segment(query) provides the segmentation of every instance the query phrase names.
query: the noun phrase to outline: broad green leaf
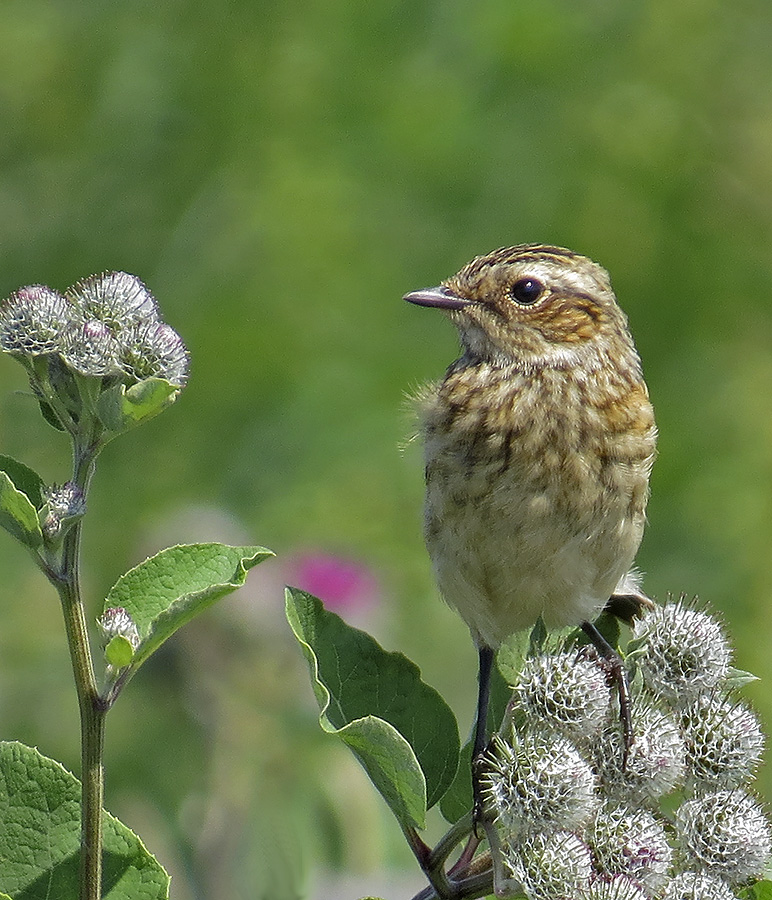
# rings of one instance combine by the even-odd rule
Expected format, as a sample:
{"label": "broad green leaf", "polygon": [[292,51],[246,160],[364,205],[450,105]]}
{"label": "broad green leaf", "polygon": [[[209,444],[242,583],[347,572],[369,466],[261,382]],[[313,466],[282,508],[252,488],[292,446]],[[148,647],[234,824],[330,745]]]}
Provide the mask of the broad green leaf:
{"label": "broad green leaf", "polygon": [[[450,787],[441,799],[440,810],[448,822],[454,823],[471,810],[473,801],[472,790],[471,763],[473,734],[461,750],[457,772]],[[497,663],[492,670],[489,708],[488,713],[488,733],[491,734],[500,728],[511,694],[511,690],[501,671],[502,667],[501,658],[503,646],[497,655]]]}
{"label": "broad green leaf", "polygon": [[540,616],[530,633],[516,632],[504,641],[497,652],[497,667],[508,684],[514,685],[526,659],[542,654],[557,653],[565,649],[567,645],[574,643],[584,633],[573,627],[558,628],[547,631]]}
{"label": "broad green leaf", "polygon": [[17,490],[25,494],[30,501],[33,507],[37,510],[43,506],[42,490],[45,484],[42,478],[33,470],[24,464],[8,456],[0,455],[0,471],[4,471],[13,483]]}
{"label": "broad green leaf", "polygon": [[134,670],[171,635],[189,620],[221,598],[244,584],[248,569],[275,554],[259,546],[233,547],[217,543],[206,543],[171,547],[146,560],[123,575],[109,591],[103,609],[122,607],[131,617],[142,639],[131,664]]}
{"label": "broad green leaf", "polygon": [[119,433],[143,422],[161,412],[175,401],[180,388],[162,379],[156,378],[149,378],[128,387],[119,384],[101,394],[97,406],[99,418],[108,430]]}
{"label": "broad green leaf", "polygon": [[471,770],[472,741],[468,740],[463,746],[460,752],[458,768],[454,780],[440,801],[440,810],[444,818],[451,824],[456,822],[472,808],[473,800]]}
{"label": "broad green leaf", "polygon": [[18,490],[11,479],[5,471],[0,471],[0,526],[4,528],[19,541],[30,548],[36,548],[42,544],[42,535],[36,510],[25,493]]}
{"label": "broad green leaf", "polygon": [[772,900],[772,881],[764,880],[755,884],[740,891],[739,896],[744,900]]}
{"label": "broad green leaf", "polygon": [[507,684],[511,685],[515,684],[526,658],[530,655],[532,649],[535,644],[535,635],[539,622],[530,635],[525,632],[517,632],[512,635],[499,647],[496,657],[496,667]]}
{"label": "broad green leaf", "polygon": [[288,621],[305,654],[311,671],[313,688],[321,710],[320,723],[324,730],[340,737],[355,753],[371,779],[403,826],[420,828],[424,826],[426,810],[439,800],[452,782],[457,768],[459,749],[458,729],[453,714],[439,694],[421,680],[418,667],[400,653],[386,651],[369,635],[348,625],[338,616],[324,609],[321,601],[301,590],[288,588],[286,609]]}
{"label": "broad green leaf", "polygon": [[608,612],[604,612],[595,620],[594,624],[601,634],[611,646],[618,651],[620,648],[621,635],[622,637],[620,619]]}
{"label": "broad green leaf", "polygon": [[[592,623],[600,634],[615,651],[620,652],[622,632],[620,620],[612,613],[603,611]],[[591,645],[592,641],[581,627],[569,629],[561,645],[566,649]]]}
{"label": "broad green leaf", "polygon": [[[80,782],[57,762],[41,755],[37,750],[15,742],[1,742],[0,747],[0,889],[14,900],[47,900],[77,897],[80,838]],[[106,812],[104,821],[103,900],[168,900],[169,876],[147,850],[137,836]]]}

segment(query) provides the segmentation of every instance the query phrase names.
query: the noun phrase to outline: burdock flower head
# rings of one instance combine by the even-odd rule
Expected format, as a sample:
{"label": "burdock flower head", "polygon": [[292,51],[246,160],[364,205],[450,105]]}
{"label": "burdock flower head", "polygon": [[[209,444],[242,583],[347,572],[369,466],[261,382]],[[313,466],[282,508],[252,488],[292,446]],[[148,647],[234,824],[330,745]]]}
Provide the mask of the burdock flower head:
{"label": "burdock flower head", "polygon": [[587,741],[597,735],[607,720],[610,710],[610,694],[605,674],[597,660],[582,650],[548,655],[537,655],[527,659],[513,688],[512,703],[521,709],[530,722],[551,726],[558,732],[570,739]]}
{"label": "burdock flower head", "polygon": [[121,607],[107,608],[97,622],[102,635],[105,652],[105,657],[110,673],[114,675],[123,668],[131,663],[135,652],[140,644],[141,640],[138,628],[134,621],[127,611]]}
{"label": "burdock flower head", "polygon": [[80,311],[84,319],[92,319],[102,322],[117,333],[135,323],[159,321],[159,313],[156,300],[141,281],[134,276],[124,272],[106,272],[99,275],[94,275],[82,280],[68,290],[67,295]]}
{"label": "burdock flower head", "polygon": [[121,374],[127,383],[134,383],[151,377],[162,378],[179,387],[184,385],[187,375],[188,355],[182,341],[173,329],[160,320],[157,303],[143,283],[134,276],[123,272],[108,272],[85,279],[67,290],[67,297],[78,312],[79,327],[71,329],[65,357],[73,368],[85,375],[100,375]]}
{"label": "burdock flower head", "polygon": [[662,900],[737,900],[736,896],[726,882],[715,876],[700,872],[685,871],[671,879],[663,896]]}
{"label": "burdock flower head", "polygon": [[687,744],[688,786],[695,791],[714,790],[718,788],[736,788],[749,782],[760,761],[763,748],[763,736],[758,719],[750,709],[740,702],[718,693],[713,693],[697,698],[692,704],[680,711],[681,729]]}
{"label": "burdock flower head", "polygon": [[[19,359],[28,371],[31,387],[47,420],[57,428],[84,434],[83,416],[95,417],[113,434],[125,430],[172,402],[187,380],[188,353],[178,334],[161,320],[157,302],[139,278],[124,272],[106,272],[83,279],[62,294],[39,284],[20,289],[0,304],[0,349]],[[122,392],[147,382],[142,391],[134,394],[132,410],[125,409]],[[158,389],[152,380],[167,381],[167,387]]]}
{"label": "burdock flower head", "polygon": [[131,645],[134,650],[138,647],[140,640],[138,629],[131,617],[122,606],[106,609],[98,621],[98,625],[102,633],[105,645],[116,636],[124,637]]}
{"label": "burdock flower head", "polygon": [[589,765],[570,742],[560,737],[530,732],[521,735],[514,731],[511,743],[495,737],[488,759],[488,769],[483,776],[483,786],[488,808],[495,818],[497,826],[510,836],[529,831],[559,827],[576,830],[589,821],[599,803],[595,794],[595,777]]}
{"label": "burdock flower head", "polygon": [[0,304],[0,349],[19,358],[33,357],[60,352],[62,348],[62,336],[73,320],[75,313],[70,303],[59,293],[43,285],[32,285],[18,290]]}
{"label": "burdock flower head", "polygon": [[691,868],[708,873],[733,885],[740,885],[750,878],[758,877],[769,858],[772,847],[772,835],[764,811],[754,797],[742,790],[721,790],[684,802],[677,812],[676,826],[681,852]]}
{"label": "burdock flower head", "polygon": [[569,649],[527,657],[513,677],[513,694],[503,726],[492,742],[481,783],[497,895],[509,894],[544,900],[736,900],[735,889],[759,877],[770,859],[772,832],[765,811],[750,789],[763,750],[763,736],[756,715],[733,694],[739,681],[752,677],[729,669],[730,646],[720,627],[710,615],[683,600],[650,610],[637,625],[623,660],[629,669],[630,711],[634,739],[626,751],[616,698],[610,694],[601,665],[583,650]]}
{"label": "burdock flower head", "polygon": [[120,343],[119,355],[120,367],[128,378],[139,381],[152,377],[160,377],[177,386],[183,386],[187,378],[188,356],[185,346],[177,333],[169,326],[162,322],[142,322],[136,324],[125,332]]}
{"label": "burdock flower head", "polygon": [[586,897],[592,873],[591,849],[572,831],[560,830],[551,833],[536,832],[526,835],[517,845],[506,847],[507,879],[522,887],[529,900],[565,900],[576,897]]}
{"label": "burdock flower head", "polygon": [[626,764],[622,765],[624,740],[618,722],[611,720],[590,750],[605,793],[610,798],[631,803],[651,803],[666,795],[681,783],[684,773],[684,741],[675,723],[669,715],[645,700],[639,700],[633,705],[632,717],[635,736]]}
{"label": "burdock flower head", "polygon": [[610,806],[595,818],[589,834],[589,842],[599,869],[604,872],[611,872],[625,875],[652,892],[659,890],[666,882],[672,853],[664,827],[649,811],[639,809],[633,810],[620,806]]}
{"label": "burdock flower head", "polygon": [[599,876],[592,883],[589,890],[585,895],[586,900],[649,900],[649,895],[643,891],[638,883],[627,875],[618,874],[611,876]]}
{"label": "burdock flower head", "polygon": [[86,501],[83,492],[79,486],[71,480],[62,485],[52,485],[41,490],[42,499],[46,502],[41,513],[41,528],[46,541],[53,542],[61,538],[70,526],[84,515],[86,510]]}
{"label": "burdock flower head", "polygon": [[730,654],[730,649],[720,625],[708,614],[698,609],[690,608],[683,599],[678,602],[657,607],[634,624],[633,656],[647,686],[654,695],[676,704],[689,703],[702,692],[711,690],[723,684],[727,676]]}

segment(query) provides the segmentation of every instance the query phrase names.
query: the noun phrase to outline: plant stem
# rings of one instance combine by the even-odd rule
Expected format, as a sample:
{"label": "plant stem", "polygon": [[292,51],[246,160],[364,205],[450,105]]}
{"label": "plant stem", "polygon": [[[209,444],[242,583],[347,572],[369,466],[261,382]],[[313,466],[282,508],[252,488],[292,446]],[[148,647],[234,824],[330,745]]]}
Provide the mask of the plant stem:
{"label": "plant stem", "polygon": [[472,816],[471,811],[454,823],[431,852],[429,856],[428,863],[429,868],[433,870],[444,867],[444,863],[453,850],[472,830]]}
{"label": "plant stem", "polygon": [[[75,522],[65,537],[62,550],[62,579],[55,583],[60,597],[79,706],[81,730],[81,844],[79,900],[101,900],[102,831],[102,817],[104,782],[103,771],[103,756],[105,713],[99,702],[84,608],[81,596],[79,570],[81,522]],[[83,451],[75,442],[73,480],[86,495],[93,471],[96,453],[92,450]]]}
{"label": "plant stem", "polygon": [[456,900],[477,900],[490,894],[494,891],[493,873],[489,870],[452,883],[451,893],[447,895],[439,894],[433,886],[429,886],[417,894],[412,900],[443,900],[446,896]]}
{"label": "plant stem", "polygon": [[452,896],[452,889],[449,883],[441,860],[437,863],[432,860],[432,851],[420,837],[414,828],[403,828],[404,833],[410,847],[420,866],[438,897],[444,900]]}
{"label": "plant stem", "polygon": [[[473,817],[471,811],[450,827],[433,850],[428,848],[415,831],[408,829],[404,830],[409,843],[430,885],[414,897],[413,900],[460,900],[485,896],[493,888],[493,876],[489,854],[485,854],[485,859],[474,859],[474,854],[481,841],[473,834]],[[445,872],[445,863],[454,849],[466,836],[469,840],[459,859],[449,872]]]}

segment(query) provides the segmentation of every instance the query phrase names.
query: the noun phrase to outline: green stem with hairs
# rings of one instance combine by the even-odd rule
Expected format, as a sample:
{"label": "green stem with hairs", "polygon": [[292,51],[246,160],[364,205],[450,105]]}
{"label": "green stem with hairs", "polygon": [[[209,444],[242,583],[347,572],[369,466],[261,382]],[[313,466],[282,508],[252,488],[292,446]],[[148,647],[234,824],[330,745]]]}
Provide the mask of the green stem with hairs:
{"label": "green stem with hairs", "polygon": [[[74,523],[63,539],[60,571],[53,578],[47,573],[59,594],[79,705],[81,733],[81,846],[79,886],[79,900],[100,900],[102,873],[102,819],[104,784],[103,762],[104,732],[106,710],[100,702],[95,676],[84,605],[81,597],[79,567],[80,555],[81,521]],[[86,497],[99,447],[97,441],[91,441],[84,447],[77,438],[74,443],[74,462],[73,479]]]}

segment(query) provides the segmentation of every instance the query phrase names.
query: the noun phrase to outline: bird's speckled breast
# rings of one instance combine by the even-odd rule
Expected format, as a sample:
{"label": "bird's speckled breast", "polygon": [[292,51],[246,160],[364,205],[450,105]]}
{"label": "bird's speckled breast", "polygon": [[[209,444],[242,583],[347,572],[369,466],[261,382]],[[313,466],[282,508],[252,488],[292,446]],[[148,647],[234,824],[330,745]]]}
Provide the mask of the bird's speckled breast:
{"label": "bird's speckled breast", "polygon": [[426,470],[425,537],[443,597],[461,614],[477,640],[496,647],[510,633],[533,624],[540,614],[550,627],[594,618],[631,566],[643,532],[650,471],[655,451],[655,425],[651,406],[636,357],[629,366],[597,366],[593,371],[546,369],[528,372],[460,360],[423,404]]}

